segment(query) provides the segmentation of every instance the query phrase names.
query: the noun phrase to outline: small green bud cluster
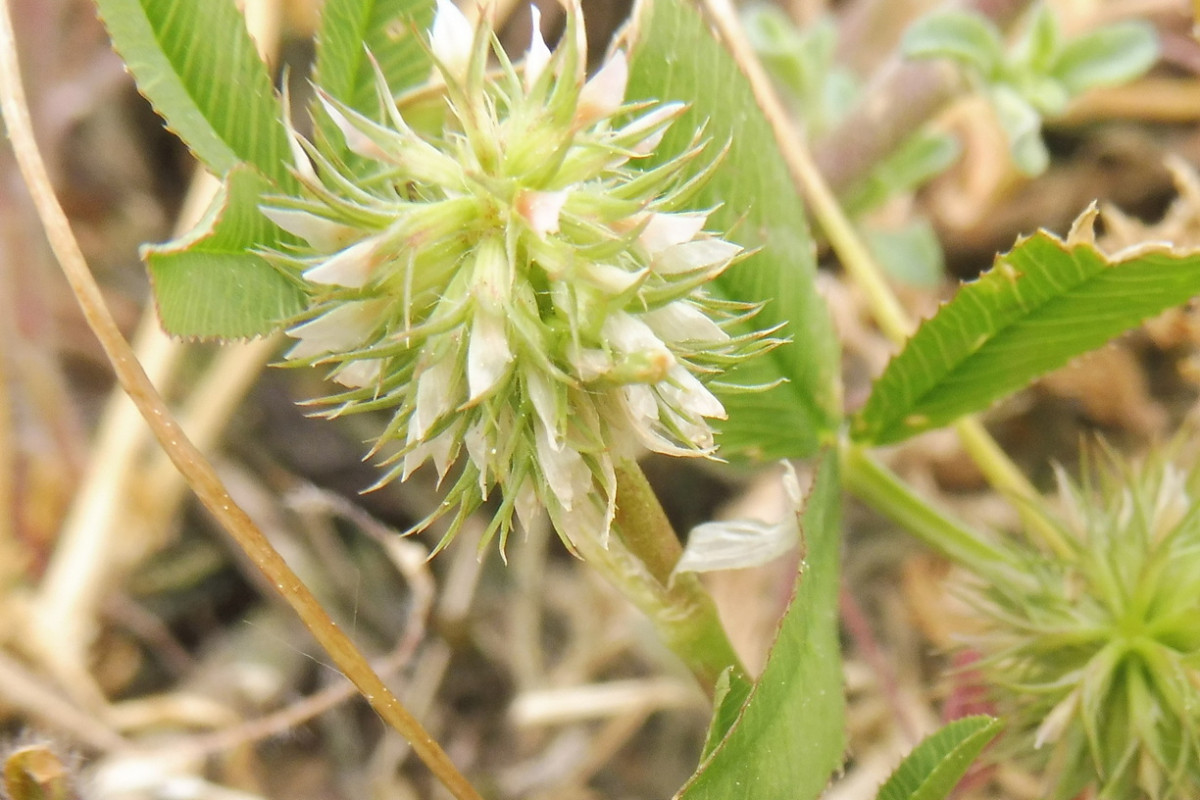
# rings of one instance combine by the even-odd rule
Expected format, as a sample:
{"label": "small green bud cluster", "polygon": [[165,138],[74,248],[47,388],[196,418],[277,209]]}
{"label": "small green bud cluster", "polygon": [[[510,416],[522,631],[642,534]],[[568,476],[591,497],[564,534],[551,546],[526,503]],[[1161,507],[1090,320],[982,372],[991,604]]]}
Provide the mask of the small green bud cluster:
{"label": "small green bud cluster", "polygon": [[319,102],[341,141],[313,144],[292,133],[299,196],[270,198],[263,213],[307,244],[270,255],[277,264],[302,278],[312,302],[288,334],[298,340],[286,356],[302,364],[324,365],[345,390],[325,399],[327,416],[382,409],[392,416],[371,453],[382,458],[385,484],[432,462],[440,477],[455,476],[440,510],[417,528],[456,508],[444,545],[468,515],[498,490],[499,508],[484,540],[498,535],[502,546],[515,518],[527,525],[544,507],[568,546],[576,536],[607,537],[615,515],[615,463],[642,450],[706,457],[715,451],[711,421],[725,418],[725,409],[707,385],[728,366],[775,344],[766,334],[736,332],[758,307],[714,298],[704,287],[739,258],[743,248],[704,231],[708,214],[686,208],[716,164],[696,160],[705,147],[699,140],[678,157],[648,169],[637,168],[684,110],[679,103],[626,103],[627,62],[617,50],[591,79],[585,79],[586,48],[577,0],[569,0],[563,42],[552,52],[543,41],[535,8],[532,41],[522,64],[514,66],[485,20],[474,26],[448,0],[441,0],[428,42],[435,66],[431,85],[445,97],[443,126],[432,134],[407,121],[382,75],[378,76],[379,119],[362,114],[318,90]]}
{"label": "small green bud cluster", "polygon": [[1031,176],[1041,173],[1049,164],[1049,153],[1041,137],[1042,118],[1062,115],[1073,98],[1093,88],[1117,85],[1137,79],[1154,65],[1159,55],[1158,39],[1151,25],[1137,20],[1114,23],[1074,37],[1065,36],[1049,3],[1037,3],[1026,25],[1011,47],[1006,48],[1004,35],[990,19],[978,12],[956,9],[938,11],[914,23],[905,34],[901,49],[910,58],[950,58],[961,65],[989,100],[998,121],[1009,140],[1011,154],[1017,167]]}
{"label": "small green bud cluster", "polygon": [[1059,530],[1070,551],[1053,556],[1017,547],[1017,555],[1026,568],[1007,581],[979,589],[975,597],[988,622],[989,632],[973,643],[984,655],[983,668],[1014,733],[1008,742],[1017,752],[1034,753],[1047,774],[1047,798],[1069,800],[1088,790],[1097,798],[1146,798],[1157,800],[1200,797],[1200,504],[1196,503],[1200,469],[1182,469],[1160,453],[1134,468],[1110,452],[1076,484],[1059,473],[1063,512],[1057,515],[1041,504],[1035,510]]}

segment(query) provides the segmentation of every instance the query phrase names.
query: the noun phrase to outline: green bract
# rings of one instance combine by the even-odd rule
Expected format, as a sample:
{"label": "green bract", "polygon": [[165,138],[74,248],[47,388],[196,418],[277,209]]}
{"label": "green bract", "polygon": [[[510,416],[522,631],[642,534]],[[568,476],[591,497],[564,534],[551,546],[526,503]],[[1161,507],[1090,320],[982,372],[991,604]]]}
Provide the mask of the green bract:
{"label": "green bract", "polygon": [[1200,796],[1200,566],[1200,507],[1196,503],[1199,474],[1194,466],[1184,470],[1158,454],[1136,469],[1111,456],[1097,468],[1086,471],[1081,485],[1060,477],[1063,510],[1060,516],[1040,506],[1036,510],[1060,531],[1070,550],[1058,558],[1023,550],[1017,553],[1026,568],[1012,580],[980,590],[979,606],[990,619],[988,634],[975,643],[985,654],[984,669],[1010,719],[1020,751],[1038,753],[1048,768],[1048,797],[1067,800],[1091,786],[1100,798],[1179,798]]}
{"label": "green bract", "polygon": [[502,501],[486,538],[509,533],[514,512],[525,524],[543,506],[567,543],[580,536],[606,536],[615,514],[615,462],[643,448],[680,455],[710,455],[715,447],[710,421],[726,416],[722,405],[704,385],[709,377],[774,342],[760,334],[736,337],[726,332],[754,313],[756,306],[713,299],[703,287],[738,258],[742,248],[703,231],[708,214],[680,210],[706,176],[689,176],[701,143],[679,158],[645,172],[632,166],[652,151],[683,106],[624,102],[627,62],[618,50],[592,79],[584,81],[585,48],[578,6],[570,5],[564,42],[551,54],[533,21],[534,37],[522,66],[514,66],[485,22],[473,27],[449,2],[441,2],[428,43],[437,66],[433,84],[445,97],[444,128],[430,135],[408,124],[381,74],[377,82],[381,123],[319,92],[320,104],[344,141],[312,144],[292,134],[299,195],[268,197],[263,213],[308,245],[269,252],[267,258],[305,284],[310,307],[287,332],[298,341],[287,358],[330,368],[330,377],[347,389],[324,400],[328,415],[383,409],[393,416],[372,452],[382,455],[386,481],[406,478],[427,460],[455,479],[441,510],[418,527],[457,507],[445,544],[463,519],[498,488]]}

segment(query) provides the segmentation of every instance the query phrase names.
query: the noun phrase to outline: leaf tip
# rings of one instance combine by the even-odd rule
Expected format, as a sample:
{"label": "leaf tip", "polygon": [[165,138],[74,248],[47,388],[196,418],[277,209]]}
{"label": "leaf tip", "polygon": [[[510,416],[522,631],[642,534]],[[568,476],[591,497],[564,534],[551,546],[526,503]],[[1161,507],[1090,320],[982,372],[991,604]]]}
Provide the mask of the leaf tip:
{"label": "leaf tip", "polygon": [[1070,249],[1080,245],[1084,245],[1095,248],[1096,244],[1095,223],[1099,215],[1099,208],[1097,203],[1094,199],[1089,205],[1073,222],[1070,228],[1065,242]]}

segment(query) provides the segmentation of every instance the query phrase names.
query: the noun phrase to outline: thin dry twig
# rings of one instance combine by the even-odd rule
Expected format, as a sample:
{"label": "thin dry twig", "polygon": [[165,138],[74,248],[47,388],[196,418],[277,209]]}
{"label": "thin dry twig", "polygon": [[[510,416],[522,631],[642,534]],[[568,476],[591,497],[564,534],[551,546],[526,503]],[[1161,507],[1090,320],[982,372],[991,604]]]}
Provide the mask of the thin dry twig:
{"label": "thin dry twig", "polygon": [[1082,96],[1072,104],[1066,115],[1056,120],[1055,125],[1080,125],[1108,119],[1134,120],[1170,124],[1194,123],[1200,116],[1200,81],[1194,78],[1156,78],[1144,78],[1133,84],[1093,91]]}
{"label": "thin dry twig", "polygon": [[10,363],[16,348],[15,314],[11,303],[14,293],[9,290],[12,286],[11,269],[7,262],[0,261],[0,428],[0,587],[15,581],[22,566],[22,548],[16,538],[16,500],[15,477],[17,466],[17,451],[13,434],[15,409],[11,390]]}
{"label": "thin dry twig", "polygon": [[352,641],[333,621],[245,512],[234,501],[213,468],[185,434],[135,356],[108,309],[56,197],[34,136],[16,59],[15,41],[7,2],[0,5],[0,104],[20,169],[32,195],[50,243],[86,319],[112,364],[119,383],[135,404],[159,442],[202,503],[236,541],[298,615],[335,662],[383,718],[409,740],[417,754],[459,800],[482,800],[479,794],[459,772],[442,749],[387,687]]}
{"label": "thin dry twig", "polygon": [[[426,636],[436,597],[436,585],[427,560],[428,550],[416,542],[400,538],[397,532],[380,522],[360,508],[341,497],[314,487],[304,487],[291,494],[286,501],[289,506],[302,513],[325,513],[343,517],[379,543],[411,590],[411,601],[403,634],[391,652],[374,661],[374,668],[382,677],[390,677],[406,665],[410,665]],[[337,707],[357,694],[355,686],[347,682],[330,685],[274,712],[218,730],[160,744],[158,749],[174,758],[190,761],[232,751],[240,747],[284,734]]]}
{"label": "thin dry twig", "polygon": [[668,709],[695,707],[701,698],[695,687],[673,678],[653,678],[609,681],[574,687],[526,691],[516,698],[509,711],[514,724],[520,727],[559,725],[585,720],[651,712]]}
{"label": "thin dry twig", "polygon": [[4,697],[6,703],[20,709],[29,717],[50,728],[67,733],[77,742],[100,751],[120,751],[130,747],[130,743],[114,730],[101,721],[64,698],[58,690],[46,685],[35,676],[22,664],[0,651],[0,696]]}

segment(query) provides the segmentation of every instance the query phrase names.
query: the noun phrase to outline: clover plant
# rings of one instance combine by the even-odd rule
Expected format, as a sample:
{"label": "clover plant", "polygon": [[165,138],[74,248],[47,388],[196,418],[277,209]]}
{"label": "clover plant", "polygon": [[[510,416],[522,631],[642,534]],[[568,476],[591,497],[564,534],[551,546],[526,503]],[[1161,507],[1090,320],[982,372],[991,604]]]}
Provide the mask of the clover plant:
{"label": "clover plant", "polygon": [[[578,0],[562,0],[566,31],[551,49],[534,10],[529,47],[515,54],[502,48],[485,9],[474,23],[448,0],[325,0],[307,110],[283,95],[256,54],[233,0],[96,0],[115,46],[150,102],[224,188],[194,232],[144,249],[162,325],[176,337],[238,339],[285,332],[284,364],[323,370],[330,392],[313,406],[324,417],[382,411],[368,455],[380,466],[379,482],[402,481],[431,463],[444,501],[415,531],[448,514],[441,549],[470,514],[489,513],[488,537],[503,551],[507,536],[547,514],[565,544],[642,607],[713,700],[713,723],[696,771],[677,797],[816,800],[843,762],[845,745],[837,615],[840,496],[847,489],[972,574],[989,626],[979,644],[1001,713],[1012,720],[1004,752],[1028,755],[1044,747],[1049,796],[1064,798],[1092,788],[1103,797],[1193,797],[1199,788],[1197,634],[1195,473],[1158,460],[1141,469],[1115,467],[1082,488],[1064,480],[1069,515],[1061,520],[1038,498],[1015,497],[1031,521],[1025,540],[1005,539],[946,517],[886,468],[874,450],[965,419],[1147,318],[1200,294],[1200,256],[1161,243],[1108,254],[1095,243],[1091,209],[1064,239],[1043,230],[1021,239],[904,340],[859,410],[844,413],[836,334],[820,291],[805,205],[791,177],[798,163],[758,107],[762,92],[684,0],[640,0],[625,33],[591,72]],[[996,26],[972,11],[940,11],[910,26],[902,46],[909,58],[952,58],[989,97],[1023,170],[1037,173],[1048,162],[1039,127],[1082,91],[1140,76],[1157,58],[1150,28],[1130,22],[1067,38],[1047,6],[1038,6],[1010,47]],[[648,450],[692,459],[808,459],[817,476],[806,492],[788,478],[796,515],[777,526],[713,522],[696,530],[683,554],[636,462]],[[753,677],[741,666],[695,572],[760,563],[795,545],[802,550],[793,596],[764,669]],[[834,27],[825,21],[802,34],[765,10],[750,20],[758,44],[813,129],[829,128],[859,89],[832,62]],[[976,717],[954,723],[919,747],[880,791],[882,800],[945,797],[1002,723]],[[943,138],[915,138],[852,201],[864,208],[941,170],[955,153]],[[817,191],[813,201],[827,228],[838,214]],[[11,792],[23,780],[18,763],[4,773]]]}

